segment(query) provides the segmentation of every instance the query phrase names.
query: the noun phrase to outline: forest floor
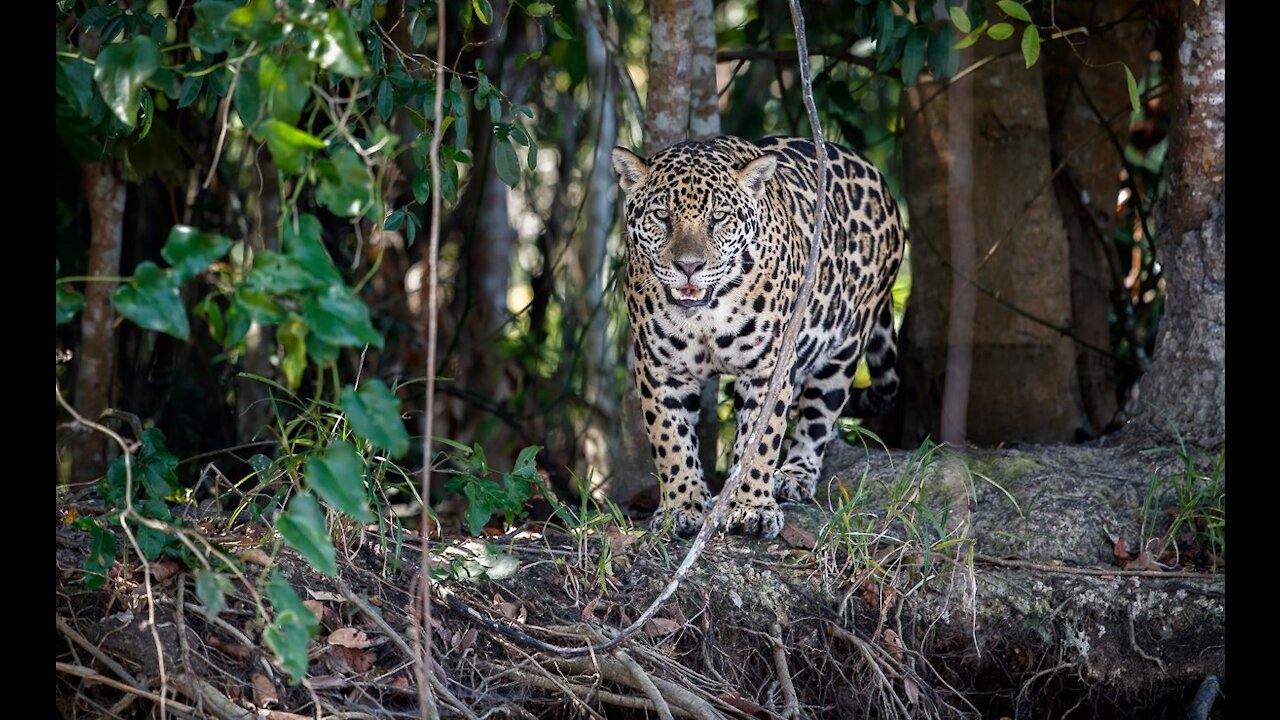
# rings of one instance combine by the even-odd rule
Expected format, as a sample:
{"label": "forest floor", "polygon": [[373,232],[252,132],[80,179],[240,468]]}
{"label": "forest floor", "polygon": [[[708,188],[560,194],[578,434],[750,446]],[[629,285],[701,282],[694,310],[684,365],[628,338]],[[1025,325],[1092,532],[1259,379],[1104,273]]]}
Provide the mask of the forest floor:
{"label": "forest floor", "polygon": [[[564,658],[548,646],[578,648],[603,641],[633,622],[661,591],[690,544],[640,530],[618,511],[584,506],[547,522],[528,521],[484,541],[459,536],[436,542],[427,564],[434,570],[431,682],[442,717],[1023,718],[1226,717],[1225,686],[1225,469],[1217,456],[1094,445],[987,450],[925,448],[912,452],[845,446],[831,450],[815,503],[786,505],[788,523],[776,540],[716,535],[674,597],[617,650]],[[163,693],[166,712],[180,718],[418,718],[414,580],[422,563],[417,537],[394,538],[367,527],[337,533],[339,574],[320,576],[260,521],[232,520],[212,504],[193,506],[188,521],[241,559],[243,579],[260,586],[270,569],[281,572],[320,622],[304,683],[293,685],[264,642],[260,598],[237,585],[220,615],[211,615],[196,597],[193,572],[173,561],[115,563],[101,589],[85,590],[82,577],[91,539],[67,523],[68,516],[94,511],[89,494],[60,495],[56,534],[56,707],[63,718],[156,716]]]}

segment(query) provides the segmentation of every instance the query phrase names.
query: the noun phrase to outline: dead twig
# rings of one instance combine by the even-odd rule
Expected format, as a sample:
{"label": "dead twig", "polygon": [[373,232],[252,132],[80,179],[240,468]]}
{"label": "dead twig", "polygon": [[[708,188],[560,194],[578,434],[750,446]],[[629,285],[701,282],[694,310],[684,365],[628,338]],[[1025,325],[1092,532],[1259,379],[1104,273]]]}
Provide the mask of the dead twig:
{"label": "dead twig", "polygon": [[196,715],[197,709],[171,699],[166,699],[154,693],[114,679],[103,675],[92,669],[77,665],[55,661],[55,672],[75,676],[90,682],[102,684],[124,692],[136,695],[180,712]]}
{"label": "dead twig", "polygon": [[[598,718],[603,717],[584,703],[582,698],[590,697],[614,706],[656,712],[656,708],[649,699],[625,695],[575,684],[560,682],[548,673],[544,676],[533,675],[517,667],[506,667],[493,663],[485,662],[483,666],[487,672],[494,673],[493,678],[510,676],[522,684],[547,690],[567,693],[594,717]],[[671,708],[672,714],[687,718],[698,717],[677,706]],[[545,668],[535,662],[534,666],[546,674]]]}
{"label": "dead twig", "polygon": [[773,638],[773,657],[785,704],[782,714],[784,718],[792,719],[799,717],[800,709],[798,700],[792,678],[788,667],[786,649],[782,636],[782,629],[779,623],[774,622],[771,629]]}
{"label": "dead twig", "polygon": [[1156,579],[1185,579],[1220,580],[1225,578],[1225,574],[1187,571],[1156,571],[1067,567],[1021,560],[1005,559],[978,553],[973,556],[976,561],[988,564],[1012,568],[1024,569],[1061,574],[1079,575],[1099,577],[1138,577]]}
{"label": "dead twig", "polygon": [[[336,578],[335,582],[340,594],[378,627],[401,651],[409,659],[420,658],[420,654],[416,653],[402,635],[394,630],[381,614],[377,612],[362,598],[355,594],[341,578]],[[427,668],[426,677],[434,692],[469,720],[480,720],[477,716],[464,704]]]}
{"label": "dead twig", "polygon": [[55,615],[55,628],[71,641],[83,649],[100,662],[125,682],[133,686],[141,686],[142,683],[123,667],[68,624],[61,616]]}
{"label": "dead twig", "polygon": [[1136,639],[1135,625],[1133,615],[1129,614],[1127,617],[1127,624],[1128,638],[1132,648],[1140,657],[1156,664],[1162,673],[1166,673],[1167,671],[1165,664],[1160,658],[1150,655],[1139,646]]}
{"label": "dead twig", "polygon": [[655,711],[662,720],[673,720],[671,709],[656,685],[653,679],[625,650],[615,650],[612,654],[628,671],[638,687],[649,699],[655,707]]}

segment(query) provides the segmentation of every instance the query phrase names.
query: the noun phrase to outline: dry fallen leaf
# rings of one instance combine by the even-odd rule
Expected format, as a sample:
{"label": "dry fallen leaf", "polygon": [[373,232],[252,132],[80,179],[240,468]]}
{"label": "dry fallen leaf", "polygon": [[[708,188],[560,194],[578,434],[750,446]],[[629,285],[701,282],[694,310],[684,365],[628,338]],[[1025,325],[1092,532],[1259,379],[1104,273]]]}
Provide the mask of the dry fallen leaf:
{"label": "dry fallen leaf", "polygon": [[585,604],[581,612],[582,619],[587,620],[593,619],[595,609],[600,603],[600,598],[593,598]]}
{"label": "dry fallen leaf", "polygon": [[314,720],[314,716],[309,716],[277,710],[266,710],[259,713],[259,716],[265,720]]}
{"label": "dry fallen leaf", "polygon": [[730,705],[744,713],[751,716],[767,720],[773,716],[770,712],[760,705],[749,699],[744,697],[736,691],[722,692],[718,699]]}
{"label": "dry fallen leaf", "polygon": [[324,620],[324,607],[323,603],[317,600],[304,600],[302,602],[305,607],[312,612],[318,622]]}
{"label": "dry fallen leaf", "polygon": [[375,660],[374,654],[360,649],[340,646],[329,646],[324,653],[324,660],[325,664],[331,672],[342,674],[363,674],[369,671]]}
{"label": "dry fallen leaf", "polygon": [[1125,564],[1124,569],[1127,570],[1152,571],[1158,571],[1163,569],[1155,562],[1149,550],[1142,550],[1135,559]]}
{"label": "dry fallen leaf", "polygon": [[657,637],[667,635],[675,632],[680,629],[681,625],[677,621],[666,618],[655,617],[649,620],[644,627],[644,633],[650,637]]}
{"label": "dry fallen leaf", "polygon": [[901,639],[893,629],[885,629],[883,633],[884,643],[888,651],[895,661],[901,663],[903,660],[905,648],[904,644]]}
{"label": "dry fallen leaf", "polygon": [[215,649],[233,658],[244,661],[251,660],[254,654],[252,649],[242,644],[230,641],[225,641],[216,635],[210,634],[206,640],[206,644]]}
{"label": "dry fallen leaf", "polygon": [[269,679],[264,674],[256,673],[251,677],[251,682],[253,689],[254,703],[258,708],[267,709],[279,704],[279,698],[276,689]]}
{"label": "dry fallen leaf", "polygon": [[458,653],[462,654],[473,645],[478,635],[475,628],[469,628],[466,632],[459,636],[455,634],[455,640],[453,650]]}
{"label": "dry fallen leaf", "polygon": [[238,553],[237,557],[244,562],[258,565],[265,568],[273,567],[274,563],[266,552],[258,548],[249,548]]}
{"label": "dry fallen leaf", "polygon": [[307,591],[311,598],[319,601],[340,603],[344,602],[344,598],[336,593],[325,591],[315,590],[308,588]]}
{"label": "dry fallen leaf", "polygon": [[1114,545],[1113,554],[1118,564],[1123,564],[1132,561],[1132,556],[1128,553],[1124,538],[1117,538]]}
{"label": "dry fallen leaf", "polygon": [[154,578],[157,582],[162,582],[170,578],[180,570],[179,564],[170,558],[151,564],[151,571]]}
{"label": "dry fallen leaf", "polygon": [[403,675],[396,675],[391,682],[392,687],[407,689],[411,687],[411,684],[408,678]]}
{"label": "dry fallen leaf", "polygon": [[328,637],[328,643],[331,645],[357,649],[364,649],[376,644],[368,638],[367,633],[359,629],[348,627],[335,629]]}
{"label": "dry fallen leaf", "polygon": [[919,696],[919,689],[917,683],[910,677],[903,677],[903,684],[905,693],[908,703],[914,705],[918,702]]}
{"label": "dry fallen leaf", "polygon": [[515,619],[519,613],[519,607],[516,603],[510,602],[504,602],[499,605],[499,609],[504,618],[505,618],[509,621]]}
{"label": "dry fallen leaf", "polygon": [[813,533],[795,524],[790,521],[786,521],[781,530],[781,538],[793,547],[811,550],[815,548],[817,544],[817,538]]}
{"label": "dry fallen leaf", "polygon": [[613,555],[617,555],[623,552],[635,542],[639,537],[641,533],[638,531],[631,532],[623,531],[614,525],[610,525],[605,528],[605,535],[608,546]]}
{"label": "dry fallen leaf", "polygon": [[336,674],[324,674],[326,675],[308,676],[308,684],[315,690],[331,690],[347,688],[352,682]]}

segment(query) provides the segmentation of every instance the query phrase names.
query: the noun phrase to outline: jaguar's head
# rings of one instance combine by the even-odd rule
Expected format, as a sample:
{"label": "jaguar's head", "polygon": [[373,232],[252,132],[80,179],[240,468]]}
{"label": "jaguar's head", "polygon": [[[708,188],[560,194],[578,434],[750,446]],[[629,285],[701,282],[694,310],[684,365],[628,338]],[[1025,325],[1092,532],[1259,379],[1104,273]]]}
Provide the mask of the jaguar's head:
{"label": "jaguar's head", "polygon": [[659,284],[666,300],[685,309],[708,305],[716,294],[736,285],[755,260],[753,246],[759,233],[759,205],[778,163],[775,156],[766,154],[744,163],[737,162],[721,148],[705,143],[685,142],[661,151],[648,161],[621,147],[613,149],[612,163],[622,189],[626,194],[625,223],[632,282]]}

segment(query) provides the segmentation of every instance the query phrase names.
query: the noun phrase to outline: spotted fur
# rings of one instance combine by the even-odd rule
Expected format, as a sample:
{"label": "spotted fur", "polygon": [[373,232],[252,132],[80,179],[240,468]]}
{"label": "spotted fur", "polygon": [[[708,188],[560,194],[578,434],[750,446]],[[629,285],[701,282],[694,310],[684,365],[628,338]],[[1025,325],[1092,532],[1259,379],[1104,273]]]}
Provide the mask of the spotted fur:
{"label": "spotted fur", "polygon": [[[808,139],[772,137],[757,142],[722,136],[708,142],[682,142],[646,160],[621,147],[613,151],[613,165],[626,196],[625,215],[628,255],[625,292],[636,348],[636,380],[662,494],[662,505],[652,521],[660,528],[669,520],[678,532],[696,531],[712,501],[700,465],[696,436],[701,380],[716,374],[734,374],[738,429],[732,457],[738,465],[779,354],[782,332],[795,304],[812,240],[817,185],[813,143]],[[865,158],[830,143],[826,216],[813,292],[804,312],[795,365],[774,407],[768,408],[769,424],[730,508],[727,523],[729,530],[774,537],[784,522],[778,502],[812,498],[826,445],[835,433],[835,421],[848,401],[858,358],[867,355],[873,385],[853,395],[854,414],[879,414],[891,405],[898,386],[890,291],[901,262],[905,238],[897,207],[882,176]],[[796,421],[784,457],[782,445],[790,414]]]}

